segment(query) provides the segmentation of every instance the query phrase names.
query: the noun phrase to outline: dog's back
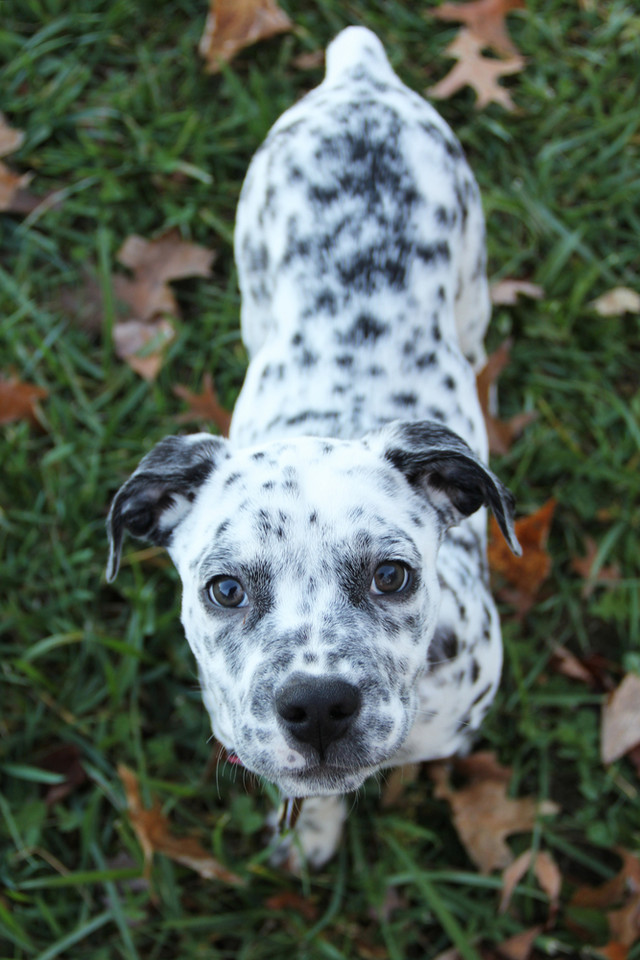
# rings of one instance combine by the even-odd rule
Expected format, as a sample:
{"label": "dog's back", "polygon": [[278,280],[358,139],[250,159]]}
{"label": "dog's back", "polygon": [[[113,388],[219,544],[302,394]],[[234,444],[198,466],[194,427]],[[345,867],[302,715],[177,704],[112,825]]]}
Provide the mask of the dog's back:
{"label": "dog's back", "polygon": [[401,83],[389,64],[381,42],[366,28],[350,27],[328,47],[326,80],[278,120],[251,164],[239,204],[236,231],[236,254],[242,298],[242,329],[252,362],[233,420],[231,438],[241,445],[297,433],[356,437],[395,418],[426,418],[444,422],[468,441],[477,454],[486,455],[484,429],[477,404],[458,404],[458,395],[475,396],[471,364],[483,357],[482,339],[489,315],[484,259],[484,227],[477,187],[454,134],[431,106]]}

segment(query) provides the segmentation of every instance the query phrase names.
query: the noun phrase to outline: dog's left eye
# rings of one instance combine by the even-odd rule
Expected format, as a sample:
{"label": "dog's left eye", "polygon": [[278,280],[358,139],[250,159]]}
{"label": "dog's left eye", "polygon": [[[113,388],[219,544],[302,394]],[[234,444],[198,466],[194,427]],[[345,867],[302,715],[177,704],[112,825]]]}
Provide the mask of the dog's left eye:
{"label": "dog's left eye", "polygon": [[411,574],[409,568],[399,561],[390,561],[382,562],[375,570],[371,585],[371,592],[377,595],[399,593],[406,589],[409,585],[411,581]]}
{"label": "dog's left eye", "polygon": [[214,605],[226,608],[236,608],[246,606],[248,602],[248,597],[242,585],[239,581],[232,577],[222,575],[214,578],[209,582],[206,588],[207,597]]}

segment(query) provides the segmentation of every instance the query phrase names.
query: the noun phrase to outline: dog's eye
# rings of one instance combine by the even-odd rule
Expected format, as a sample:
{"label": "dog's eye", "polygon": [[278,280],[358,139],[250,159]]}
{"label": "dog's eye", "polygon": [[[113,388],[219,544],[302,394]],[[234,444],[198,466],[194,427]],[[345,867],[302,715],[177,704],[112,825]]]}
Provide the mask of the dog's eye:
{"label": "dog's eye", "polygon": [[214,605],[227,608],[236,608],[246,606],[248,602],[248,597],[242,585],[239,581],[232,577],[221,575],[213,578],[208,584],[206,589],[207,597]]}
{"label": "dog's eye", "polygon": [[411,575],[409,570],[402,562],[389,560],[382,563],[376,568],[371,585],[371,592],[378,595],[383,594],[389,594],[401,592],[409,586],[411,579]]}

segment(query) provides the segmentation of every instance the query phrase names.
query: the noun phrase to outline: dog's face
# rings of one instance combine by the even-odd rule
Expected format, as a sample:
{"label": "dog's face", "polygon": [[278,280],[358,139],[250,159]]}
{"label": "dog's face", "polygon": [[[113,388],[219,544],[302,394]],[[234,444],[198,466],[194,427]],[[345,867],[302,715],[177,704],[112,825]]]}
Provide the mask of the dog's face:
{"label": "dog's face", "polygon": [[235,452],[225,441],[205,435],[166,439],[148,456],[114,499],[109,521],[113,549],[108,576],[115,577],[123,530],[167,546],[183,582],[182,621],[199,667],[204,701],[211,715],[215,735],[245,767],[277,784],[285,794],[300,797],[353,790],[399,750],[414,720],[417,706],[416,680],[423,673],[440,603],[435,559],[446,528],[488,501],[513,544],[510,495],[457,436],[437,425],[396,423],[357,442],[303,438]]}

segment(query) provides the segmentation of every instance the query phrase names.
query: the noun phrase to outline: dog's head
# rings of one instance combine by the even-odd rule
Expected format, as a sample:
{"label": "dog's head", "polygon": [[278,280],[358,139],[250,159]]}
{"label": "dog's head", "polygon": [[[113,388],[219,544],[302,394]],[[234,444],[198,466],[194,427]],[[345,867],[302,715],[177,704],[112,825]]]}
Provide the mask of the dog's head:
{"label": "dog's head", "polygon": [[114,499],[107,522],[111,546],[107,579],[116,577],[124,532],[167,547],[183,582],[182,624],[199,666],[203,695],[217,737],[247,768],[278,784],[285,794],[303,796],[342,792],[357,788],[367,776],[384,765],[402,745],[416,716],[416,680],[423,673],[440,606],[436,556],[446,529],[488,504],[514,551],[519,549],[513,530],[511,494],[454,433],[432,422],[395,422],[355,442],[307,437],[237,451],[225,440],[205,434],[164,439],[145,458]]}

